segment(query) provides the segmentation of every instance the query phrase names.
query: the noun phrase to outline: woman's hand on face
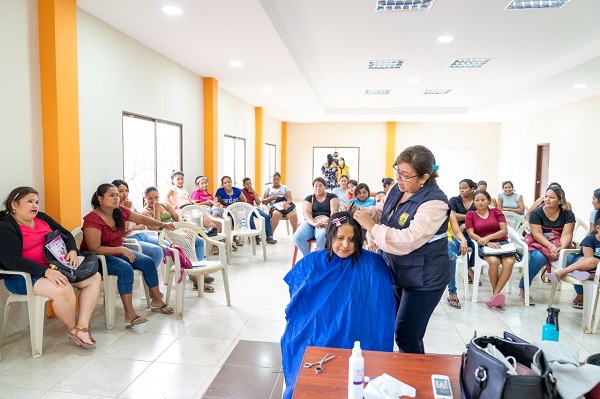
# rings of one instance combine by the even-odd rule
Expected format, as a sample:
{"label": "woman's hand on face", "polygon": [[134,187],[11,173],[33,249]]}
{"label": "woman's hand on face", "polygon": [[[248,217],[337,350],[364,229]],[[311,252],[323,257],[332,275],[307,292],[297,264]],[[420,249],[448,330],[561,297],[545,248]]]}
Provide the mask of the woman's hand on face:
{"label": "woman's hand on face", "polygon": [[77,252],[74,250],[70,251],[69,251],[66,257],[66,259],[68,263],[76,268],[79,266],[79,260]]}
{"label": "woman's hand on face", "polygon": [[124,247],[123,250],[122,254],[127,258],[130,263],[133,263],[135,260],[135,254],[129,249]]}
{"label": "woman's hand on face", "polygon": [[466,255],[468,251],[468,245],[466,240],[462,240],[460,243],[459,252],[460,250],[461,255]]}
{"label": "woman's hand on face", "polygon": [[47,279],[51,281],[56,287],[65,286],[69,285],[69,281],[67,279],[62,273],[57,270],[49,269],[47,269],[44,275]]}

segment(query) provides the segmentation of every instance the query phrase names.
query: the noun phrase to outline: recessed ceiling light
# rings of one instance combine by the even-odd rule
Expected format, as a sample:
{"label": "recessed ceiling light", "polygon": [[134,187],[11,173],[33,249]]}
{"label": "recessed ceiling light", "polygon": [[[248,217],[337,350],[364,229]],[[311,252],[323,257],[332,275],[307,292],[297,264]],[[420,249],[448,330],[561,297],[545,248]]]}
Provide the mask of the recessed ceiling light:
{"label": "recessed ceiling light", "polygon": [[272,88],[268,87],[264,87],[263,86],[262,91],[267,92],[271,92],[272,90]]}
{"label": "recessed ceiling light", "polygon": [[408,11],[428,11],[431,7],[435,0],[376,0],[376,12]]}
{"label": "recessed ceiling light", "polygon": [[165,13],[169,15],[179,15],[183,13],[183,11],[180,7],[169,5],[167,5],[160,8]]}
{"label": "recessed ceiling light", "polygon": [[419,83],[420,81],[420,79],[415,77],[413,79],[412,77],[409,81],[409,82],[414,84],[415,83]]}
{"label": "recessed ceiling light", "polygon": [[369,60],[368,65],[368,69],[400,69],[404,61],[402,60]]}
{"label": "recessed ceiling light", "polygon": [[489,58],[465,58],[463,59],[457,59],[450,64],[448,68],[480,68],[493,59]]}
{"label": "recessed ceiling light", "polygon": [[243,65],[244,64],[240,61],[231,61],[229,64],[230,66],[238,68],[236,67],[242,67]]}
{"label": "recessed ceiling light", "polygon": [[389,89],[369,89],[365,90],[365,92],[366,95],[386,95],[390,94],[391,90]]}
{"label": "recessed ceiling light", "polygon": [[573,85],[573,88],[576,89],[581,89],[586,87],[587,85],[583,83],[581,83]]}
{"label": "recessed ceiling light", "polygon": [[454,40],[454,37],[453,37],[449,35],[444,35],[437,38],[437,41],[441,43],[448,43]]}
{"label": "recessed ceiling light", "polygon": [[560,8],[567,4],[571,0],[512,0],[505,9],[521,9],[544,8]]}
{"label": "recessed ceiling light", "polygon": [[431,95],[440,95],[447,94],[452,90],[450,89],[428,89],[422,94]]}

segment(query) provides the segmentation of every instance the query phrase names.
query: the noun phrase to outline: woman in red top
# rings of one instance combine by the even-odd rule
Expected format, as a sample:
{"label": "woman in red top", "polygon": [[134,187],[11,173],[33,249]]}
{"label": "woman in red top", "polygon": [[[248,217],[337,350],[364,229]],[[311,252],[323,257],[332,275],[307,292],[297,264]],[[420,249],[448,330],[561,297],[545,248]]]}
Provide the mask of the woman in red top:
{"label": "woman in red top", "polygon": [[[92,197],[91,203],[94,210],[84,217],[83,230],[84,238],[81,246],[83,250],[88,250],[105,256],[108,273],[118,277],[118,288],[125,311],[125,320],[128,324],[127,328],[147,322],[147,318],[137,315],[132,304],[132,293],[134,278],[133,269],[141,270],[146,284],[149,288],[152,311],[167,314],[173,313],[173,309],[165,304],[162,300],[158,285],[159,284],[157,271],[153,259],[139,252],[124,247],[125,223],[129,221],[140,224],[174,230],[175,226],[171,223],[166,224],[160,221],[132,212],[127,208],[119,205],[119,197],[117,189],[114,185],[106,183],[100,185]],[[105,293],[105,295],[112,295],[112,293]]]}
{"label": "woman in red top", "polygon": [[[55,230],[59,230],[66,236],[67,260],[75,267],[79,265],[75,240],[69,231],[44,213],[38,211],[38,193],[33,187],[16,187],[8,196],[4,204],[5,210],[0,213],[0,263],[3,268],[31,273],[34,294],[47,297],[53,300],[53,308],[57,316],[68,328],[69,338],[78,345],[88,349],[95,348],[94,340],[89,331],[89,320],[96,305],[100,290],[101,278],[99,273],[80,282],[70,284],[66,277],[57,270],[49,269],[49,263],[44,257],[45,235]],[[23,276],[16,275],[4,279],[7,289],[13,293],[23,295],[27,294]],[[80,289],[78,318],[76,311],[76,300],[72,286]]]}
{"label": "woman in red top", "polygon": [[[465,217],[465,223],[468,234],[472,240],[477,242],[479,246],[487,246],[493,248],[501,248],[501,243],[499,242],[508,240],[507,232],[508,234],[505,215],[497,208],[489,208],[491,197],[487,191],[483,190],[475,190],[473,199],[477,211],[468,211]],[[487,307],[505,306],[506,297],[500,292],[504,287],[510,278],[515,261],[515,256],[484,256],[483,258],[488,264],[488,274],[494,295],[486,302]],[[500,265],[502,265],[502,269],[499,276],[498,271]]]}

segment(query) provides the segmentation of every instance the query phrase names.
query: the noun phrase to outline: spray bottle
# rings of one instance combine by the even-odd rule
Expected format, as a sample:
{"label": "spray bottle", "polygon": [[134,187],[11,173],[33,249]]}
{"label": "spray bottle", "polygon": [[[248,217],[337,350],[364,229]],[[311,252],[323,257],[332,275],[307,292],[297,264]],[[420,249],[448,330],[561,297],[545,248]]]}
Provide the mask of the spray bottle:
{"label": "spray bottle", "polygon": [[548,313],[546,324],[543,325],[542,332],[542,340],[549,341],[554,341],[559,342],[559,327],[558,316],[560,309],[551,307],[547,309]]}
{"label": "spray bottle", "polygon": [[364,377],[364,359],[362,356],[362,352],[359,341],[355,341],[354,346],[352,350],[352,354],[349,359],[348,391],[348,399],[363,399]]}

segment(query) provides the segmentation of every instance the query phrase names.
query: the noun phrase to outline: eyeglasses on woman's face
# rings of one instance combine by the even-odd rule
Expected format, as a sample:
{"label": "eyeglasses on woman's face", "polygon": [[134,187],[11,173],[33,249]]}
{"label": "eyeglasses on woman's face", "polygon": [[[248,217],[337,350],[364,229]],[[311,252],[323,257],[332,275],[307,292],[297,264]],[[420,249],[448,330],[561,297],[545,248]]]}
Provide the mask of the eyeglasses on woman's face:
{"label": "eyeglasses on woman's face", "polygon": [[398,169],[398,165],[393,165],[393,169],[395,174],[398,178],[399,180],[403,181],[407,181],[418,176],[418,174],[416,174],[412,176],[407,176],[404,174],[400,173]]}

